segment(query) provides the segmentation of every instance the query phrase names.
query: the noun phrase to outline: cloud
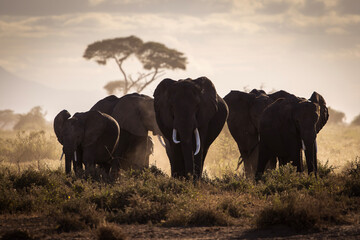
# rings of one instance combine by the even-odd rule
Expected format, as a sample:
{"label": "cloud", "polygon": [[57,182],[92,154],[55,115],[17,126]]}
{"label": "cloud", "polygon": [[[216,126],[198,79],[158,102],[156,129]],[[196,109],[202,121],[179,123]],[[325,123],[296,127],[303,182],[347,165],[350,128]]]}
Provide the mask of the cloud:
{"label": "cloud", "polygon": [[106,1],[107,0],[89,0],[90,7],[91,6],[96,6]]}
{"label": "cloud", "polygon": [[335,51],[330,52],[326,52],[322,55],[327,59],[340,61],[338,60],[342,59],[351,60],[355,60],[359,61],[360,59],[360,44],[359,44],[354,47],[348,48],[342,48]]}
{"label": "cloud", "polygon": [[356,0],[338,0],[337,5],[337,7],[340,13],[345,14],[359,15],[360,13],[360,1]]}

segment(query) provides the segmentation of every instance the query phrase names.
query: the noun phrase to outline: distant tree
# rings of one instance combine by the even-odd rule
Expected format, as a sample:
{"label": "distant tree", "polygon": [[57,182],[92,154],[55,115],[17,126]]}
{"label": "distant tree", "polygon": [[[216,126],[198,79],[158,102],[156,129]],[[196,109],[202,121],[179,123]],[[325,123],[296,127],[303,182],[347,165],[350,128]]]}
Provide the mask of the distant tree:
{"label": "distant tree", "polygon": [[[162,75],[165,69],[169,69],[173,70],[178,69],[186,69],[187,60],[184,54],[174,49],[170,49],[163,44],[155,42],[144,42],[136,36],[130,36],[128,37],[109,39],[95,42],[87,46],[83,57],[88,60],[92,59],[102,65],[106,65],[108,60],[114,60],[118,66],[122,75],[123,79],[116,81],[108,82],[104,87],[109,94],[112,94],[117,91],[122,91],[123,94],[127,94],[130,89],[140,92]],[[146,72],[139,72],[135,79],[131,74],[127,74],[122,63],[133,55],[139,60]]]}
{"label": "distant tree", "polygon": [[329,116],[328,123],[333,124],[344,124],[346,118],[345,113],[335,110],[330,107],[328,108]]}
{"label": "distant tree", "polygon": [[13,110],[7,109],[5,110],[0,110],[0,129],[5,130],[9,130],[13,128],[14,126],[18,121],[20,117],[20,115],[19,114],[15,114]]}
{"label": "distant tree", "polygon": [[47,122],[45,118],[46,112],[44,113],[41,107],[40,106],[36,106],[31,109],[28,113],[24,114],[20,114],[19,120],[14,127],[14,130],[26,130],[41,129],[45,129],[47,126]]}
{"label": "distant tree", "polygon": [[356,126],[360,126],[360,114],[356,116],[351,123],[351,125]]}

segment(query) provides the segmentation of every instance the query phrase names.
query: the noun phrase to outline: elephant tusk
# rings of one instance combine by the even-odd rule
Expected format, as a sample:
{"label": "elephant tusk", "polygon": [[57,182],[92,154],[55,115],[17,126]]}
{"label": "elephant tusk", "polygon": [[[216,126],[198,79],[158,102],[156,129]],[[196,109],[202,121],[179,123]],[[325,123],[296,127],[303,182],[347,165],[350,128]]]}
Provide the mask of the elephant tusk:
{"label": "elephant tusk", "polygon": [[305,152],[306,148],[303,140],[301,138],[302,148]]}
{"label": "elephant tusk", "polygon": [[62,160],[64,153],[63,151],[60,158],[60,162]]}
{"label": "elephant tusk", "polygon": [[74,155],[74,159],[76,163],[77,161],[77,155],[75,150]]}
{"label": "elephant tusk", "polygon": [[199,153],[200,149],[200,138],[198,129],[196,128],[194,131],[196,142],[196,149],[194,155],[197,155]]}
{"label": "elephant tusk", "polygon": [[177,140],[177,132],[175,128],[173,130],[172,138],[174,143],[177,144],[181,142]]}
{"label": "elephant tusk", "polygon": [[166,145],[163,141],[162,137],[159,135],[158,134],[158,139],[161,144],[165,149],[166,147]]}

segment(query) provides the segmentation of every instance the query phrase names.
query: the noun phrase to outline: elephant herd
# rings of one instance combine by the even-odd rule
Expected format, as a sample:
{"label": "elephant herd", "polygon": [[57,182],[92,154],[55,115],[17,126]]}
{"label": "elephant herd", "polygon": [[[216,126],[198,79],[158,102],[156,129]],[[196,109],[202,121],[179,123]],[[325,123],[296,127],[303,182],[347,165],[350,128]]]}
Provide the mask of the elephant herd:
{"label": "elephant herd", "polygon": [[226,121],[230,132],[238,146],[246,176],[259,178],[265,170],[275,168],[278,160],[280,166],[291,162],[299,172],[303,171],[302,150],[304,150],[308,172],[317,172],[317,152],[316,135],[327,122],[329,115],[324,98],[315,91],[308,100],[283,91],[267,94],[263,91],[254,89],[249,93],[238,91],[232,91],[223,98],[218,95],[212,82],[206,76],[195,79],[173,80],[168,78],[161,81],[155,89],[154,98],[136,93],[126,95],[120,98],[112,95],[97,102],[88,112],[76,113],[72,116],[65,109],[54,118],[54,130],[59,141],[62,145],[65,156],[65,171],[70,174],[72,166],[76,174],[83,172],[83,165],[86,173],[95,176],[96,169],[100,169],[106,177],[116,178],[119,169],[141,169],[149,166],[149,156],[153,150],[153,143],[148,131],[158,136],[165,148],[170,164],[172,177],[193,177],[198,180],[202,175],[206,155],[210,146],[220,133]]}

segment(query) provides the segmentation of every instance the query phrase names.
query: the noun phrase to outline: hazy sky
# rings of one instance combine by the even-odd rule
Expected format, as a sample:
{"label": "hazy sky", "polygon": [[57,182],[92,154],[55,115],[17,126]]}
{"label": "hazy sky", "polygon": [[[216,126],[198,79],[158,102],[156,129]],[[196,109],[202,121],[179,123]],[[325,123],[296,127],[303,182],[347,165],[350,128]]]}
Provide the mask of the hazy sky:
{"label": "hazy sky", "polygon": [[[266,91],[283,89],[300,96],[309,97],[314,90],[322,94],[331,107],[345,112],[349,121],[360,112],[360,0],[197,0],[64,0],[0,0],[0,66],[25,79],[36,81],[55,88],[94,90],[105,92],[102,88],[108,81],[121,78],[119,71],[114,62],[102,67],[81,57],[87,45],[97,40],[134,35],[139,37],[144,41],[157,41],[185,53],[188,59],[187,71],[168,71],[164,77],[179,78],[206,76],[213,81],[220,95],[224,97],[231,89],[257,88],[263,85]],[[153,84],[144,93],[151,96],[157,84]]]}

